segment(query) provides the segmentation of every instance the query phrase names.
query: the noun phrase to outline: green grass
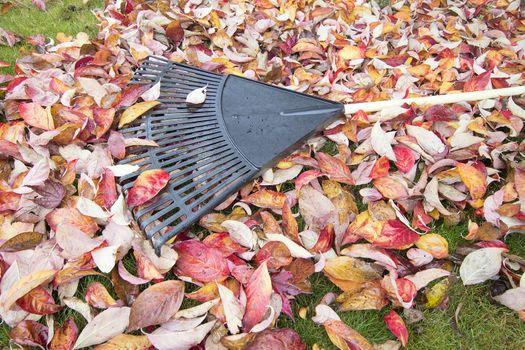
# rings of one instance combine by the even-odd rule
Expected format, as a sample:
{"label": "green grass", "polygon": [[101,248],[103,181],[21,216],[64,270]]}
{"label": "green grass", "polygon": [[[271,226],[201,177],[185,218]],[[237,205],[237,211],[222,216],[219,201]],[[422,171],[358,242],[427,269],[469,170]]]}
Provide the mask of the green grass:
{"label": "green grass", "polygon": [[[103,6],[102,0],[90,0],[86,5],[80,0],[52,0],[47,2],[47,11],[40,11],[27,0],[22,0],[19,5],[15,6],[5,14],[0,16],[0,27],[1,27],[22,37],[26,37],[35,34],[41,34],[52,38],[56,41],[56,34],[61,32],[67,35],[75,35],[79,32],[86,32],[91,37],[95,37],[98,31],[96,17],[90,12]],[[20,42],[11,47],[0,45],[0,59],[12,63],[14,63],[20,54],[20,50],[28,49],[32,46]],[[5,68],[0,68],[0,74],[13,73],[13,66]]]}
{"label": "green grass", "polygon": [[[464,349],[492,349],[521,350],[525,349],[525,325],[514,312],[489,300],[487,284],[465,287],[459,282],[451,288],[449,296],[449,307],[444,310],[424,310],[425,320],[409,326],[410,337],[409,349],[420,350]],[[81,30],[93,37],[97,34],[96,21],[90,10],[102,6],[101,0],[84,3],[77,0],[49,1],[47,12],[42,12],[31,6],[29,1],[23,0],[24,6],[11,9],[6,15],[0,16],[0,26],[23,36],[40,33],[53,38],[59,31],[72,36]],[[315,307],[327,292],[340,292],[337,287],[321,274],[315,274],[311,279],[313,290],[312,295],[299,295],[293,305],[295,322],[283,315],[279,321],[277,326],[294,328],[310,348],[315,342],[326,349],[335,349],[328,338],[322,326],[315,325],[311,320]],[[341,319],[375,344],[394,338],[387,329],[382,318],[391,308],[387,307],[380,311],[357,311],[340,313]],[[434,230],[447,238],[452,253],[458,245],[466,243],[461,237],[467,233],[466,220],[462,224],[449,227],[439,224]],[[12,47],[0,46],[0,59],[13,63],[19,55],[19,50],[30,48],[26,44],[20,43]],[[115,297],[109,279],[98,276],[90,276],[82,279],[76,296],[82,299],[88,285],[95,280],[105,285],[108,290]],[[512,253],[525,257],[525,235],[514,234],[506,239]],[[54,315],[59,324],[73,316],[80,329],[86,324],[83,317],[71,309],[66,309]],[[8,327],[3,323],[0,327],[0,349],[9,348]],[[135,273],[134,258],[129,254],[124,260],[124,264],[128,271]],[[461,303],[462,307],[458,319],[458,330],[454,329],[451,321],[457,308]],[[329,142],[324,146],[323,151],[332,154],[338,153],[334,143]],[[309,311],[306,320],[301,319],[296,312],[302,307],[307,307]],[[196,305],[194,301],[188,299],[183,302],[183,307],[190,307]],[[0,69],[0,73],[12,73],[12,67]],[[366,207],[359,204],[361,211]],[[382,7],[386,1],[380,1]],[[171,273],[166,277],[173,278]]]}

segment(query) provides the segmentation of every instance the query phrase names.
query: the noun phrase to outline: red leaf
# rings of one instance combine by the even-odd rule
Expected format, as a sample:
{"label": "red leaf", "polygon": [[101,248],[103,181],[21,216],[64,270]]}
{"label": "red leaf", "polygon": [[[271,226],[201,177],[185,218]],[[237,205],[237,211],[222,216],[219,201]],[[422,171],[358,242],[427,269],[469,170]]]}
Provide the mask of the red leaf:
{"label": "red leaf", "polygon": [[94,120],[96,124],[95,131],[94,130],[96,139],[98,139],[104,135],[108,131],[112,124],[114,120],[115,113],[115,109],[111,108],[107,109],[96,107],[93,113]]}
{"label": "red leaf", "polygon": [[223,256],[220,250],[210,247],[197,240],[186,240],[176,244],[175,248],[179,256],[176,265],[176,271],[178,275],[187,276],[204,283],[214,281],[221,281],[227,278],[229,274],[228,264],[226,259]]}
{"label": "red leaf", "polygon": [[388,159],[386,156],[382,156],[376,160],[370,173],[370,178],[374,179],[386,176],[388,175],[390,164]]}
{"label": "red leaf", "polygon": [[416,160],[412,151],[407,147],[403,145],[396,145],[393,149],[395,155],[397,160],[395,163],[396,167],[403,173],[407,173],[411,170],[414,165],[415,161]]}
{"label": "red leaf", "polygon": [[300,337],[294,330],[286,328],[282,329],[277,329],[265,330],[257,334],[253,341],[249,343],[245,350],[273,350],[277,349],[284,350],[306,350],[306,345],[302,342]]}
{"label": "red leaf", "polygon": [[408,342],[408,331],[403,320],[396,312],[392,310],[388,314],[384,316],[384,320],[389,330],[397,337],[404,347],[406,347]]}
{"label": "red leaf", "polygon": [[142,172],[135,181],[133,187],[129,190],[127,198],[127,203],[129,207],[134,207],[145,203],[157,195],[167,184],[170,178],[169,173],[163,170],[157,169],[153,169]]}
{"label": "red leaf", "polygon": [[464,89],[463,87],[464,92],[469,92],[483,90],[486,88],[490,80],[491,72],[487,71],[479,75],[471,77],[468,81],[465,82]]}
{"label": "red leaf", "polygon": [[352,185],[355,184],[351,173],[349,169],[344,162],[336,158],[322,152],[318,152],[316,155],[321,171],[327,175],[330,179],[336,181]]}
{"label": "red leaf", "polygon": [[101,206],[109,210],[114,203],[117,199],[118,195],[117,195],[115,179],[112,171],[106,168],[103,173],[98,184],[98,189],[97,194],[95,198],[95,202]]}
{"label": "red leaf", "polygon": [[9,337],[16,343],[23,346],[31,346],[45,348],[47,342],[48,334],[48,328],[44,325],[35,321],[24,320],[26,321],[21,321],[18,325],[9,331]]}
{"label": "red leaf", "polygon": [[214,233],[207,236],[202,242],[208,247],[216,249],[222,253],[225,258],[233,254],[245,252],[247,249],[236,242],[232,240],[231,236],[226,232],[220,232],[218,233]]}
{"label": "red leaf", "polygon": [[51,341],[50,345],[49,350],[73,350],[73,348],[78,336],[78,329],[73,318],[69,318],[61,327],[55,329],[54,335]]}
{"label": "red leaf", "polygon": [[335,233],[334,228],[332,224],[328,224],[325,228],[322,229],[320,233],[317,241],[313,248],[310,250],[317,253],[324,253],[331,249],[335,238]]}
{"label": "red leaf", "polygon": [[62,306],[56,304],[50,292],[46,288],[39,286],[17,300],[16,304],[25,311],[35,314],[42,315],[52,314],[62,309]]}
{"label": "red leaf", "polygon": [[444,105],[435,105],[437,106],[432,106],[425,111],[424,114],[424,118],[429,121],[451,121],[456,119],[456,114],[453,109]]}
{"label": "red leaf", "polygon": [[0,190],[0,213],[7,211],[16,211],[18,208],[19,201],[21,197],[21,195],[13,192],[5,191]]}
{"label": "red leaf", "polygon": [[116,108],[124,107],[128,107],[136,103],[136,102],[141,95],[151,87],[150,85],[146,84],[131,84],[123,90],[120,99],[114,106]]}
{"label": "red leaf", "polygon": [[270,299],[272,291],[272,285],[270,275],[269,275],[266,262],[263,262],[253,273],[245,289],[247,301],[245,313],[243,319],[243,327],[244,331],[248,332],[258,323],[262,320],[267,310],[267,306],[270,305]]}
{"label": "red leaf", "polygon": [[184,30],[181,26],[179,21],[178,20],[174,20],[166,26],[165,32],[167,37],[176,45],[180,44],[180,43],[184,38]]}
{"label": "red leaf", "polygon": [[371,242],[375,245],[382,248],[393,249],[404,249],[411,245],[418,240],[420,236],[409,228],[398,219],[388,220],[384,225],[379,236],[375,241]]}
{"label": "red leaf", "polygon": [[297,193],[299,193],[302,186],[306,185],[307,184],[311,181],[318,177],[323,176],[323,173],[316,170],[309,170],[302,173],[296,178],[295,183],[295,188]]}

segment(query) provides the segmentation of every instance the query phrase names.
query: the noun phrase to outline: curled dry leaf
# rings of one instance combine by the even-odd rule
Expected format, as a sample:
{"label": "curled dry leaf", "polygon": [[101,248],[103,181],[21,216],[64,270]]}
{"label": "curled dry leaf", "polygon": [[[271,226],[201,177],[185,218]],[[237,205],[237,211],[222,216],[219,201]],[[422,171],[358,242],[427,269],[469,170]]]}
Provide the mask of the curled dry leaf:
{"label": "curled dry leaf", "polygon": [[69,318],[63,323],[61,327],[57,327],[55,326],[53,338],[52,338],[48,348],[51,350],[72,350],[77,339],[78,335],[78,329],[76,324],[73,318]]}
{"label": "curled dry leaf", "polygon": [[46,346],[48,338],[48,328],[42,324],[35,321],[29,320],[24,320],[17,324],[14,328],[9,331],[9,337],[17,344],[22,346],[26,346],[39,347],[43,348]]}
{"label": "curled dry leaf", "polygon": [[198,105],[204,103],[206,99],[207,91],[207,86],[204,87],[195,89],[188,94],[185,101],[186,103],[194,105]]}

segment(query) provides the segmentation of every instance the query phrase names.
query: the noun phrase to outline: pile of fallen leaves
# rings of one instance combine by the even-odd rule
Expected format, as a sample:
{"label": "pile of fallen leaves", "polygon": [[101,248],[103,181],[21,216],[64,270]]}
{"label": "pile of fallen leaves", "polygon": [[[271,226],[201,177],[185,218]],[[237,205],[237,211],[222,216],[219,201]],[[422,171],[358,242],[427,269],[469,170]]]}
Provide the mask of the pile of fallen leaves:
{"label": "pile of fallen leaves", "polygon": [[[447,306],[447,293],[457,271],[465,285],[494,280],[499,284],[493,298],[525,317],[524,260],[510,254],[503,240],[506,234],[525,230],[525,169],[522,133],[525,111],[519,98],[417,108],[411,105],[370,114],[359,112],[341,119],[259,179],[248,184],[188,232],[181,232],[156,255],[132,220],[128,208],[153,202],[171,176],[161,169],[140,169],[118,163],[132,147],[157,147],[150,139],[125,139],[117,129],[158,104],[159,86],[128,85],[135,67],[150,54],[227,74],[237,74],[346,103],[515,86],[524,81],[525,21],[519,18],[519,1],[449,0],[400,1],[382,9],[372,1],[240,1],[194,0],[178,2],[118,0],[96,14],[101,24],[97,39],[91,40],[82,33],[71,39],[61,34],[55,42],[38,35],[25,39],[35,49],[17,61],[14,76],[2,75],[3,113],[6,122],[0,123],[0,318],[11,327],[9,334],[15,344],[53,349],[75,349],[98,345],[95,349],[192,349],[305,349],[294,330],[274,328],[277,317],[294,317],[291,306],[296,295],[313,291],[307,278],[316,272],[326,275],[342,292],[327,294],[315,308],[314,322],[323,325],[332,342],[340,349],[373,349],[373,345],[339,319],[335,311],[393,309],[385,317],[386,325],[405,347],[409,336],[399,311]],[[442,223],[453,225],[472,217],[464,237],[472,243],[450,253],[447,240],[431,230]],[[54,317],[66,307],[80,313],[88,324],[80,330],[72,317],[60,325]],[[134,171],[142,172],[125,200],[116,179]],[[12,46],[20,37],[1,29],[2,41]],[[88,276],[104,276],[111,290]],[[184,299],[191,299],[196,306],[180,309]],[[400,346],[391,342],[376,347],[392,349]]]}

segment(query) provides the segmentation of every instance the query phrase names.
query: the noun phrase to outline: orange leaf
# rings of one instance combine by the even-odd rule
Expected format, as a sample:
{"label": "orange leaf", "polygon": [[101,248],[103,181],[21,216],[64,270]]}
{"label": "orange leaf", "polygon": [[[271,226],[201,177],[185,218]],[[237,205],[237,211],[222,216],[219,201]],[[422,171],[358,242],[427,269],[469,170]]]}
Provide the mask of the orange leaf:
{"label": "orange leaf", "polygon": [[292,261],[291,253],[287,246],[283,243],[279,241],[270,241],[263,246],[255,255],[254,260],[256,263],[261,264],[266,261],[269,269],[278,269],[284,266],[289,265]]}
{"label": "orange leaf", "polygon": [[45,288],[41,286],[35,288],[16,301],[16,304],[25,311],[35,314],[42,315],[46,315],[55,313],[61,309],[62,309],[62,306],[56,304],[50,292]]}
{"label": "orange leaf", "polygon": [[374,179],[386,176],[388,175],[390,164],[388,158],[385,156],[381,156],[383,157],[378,158],[374,164],[374,165],[370,173],[370,178]]}
{"label": "orange leaf", "polygon": [[463,163],[457,162],[456,165],[461,179],[467,188],[468,188],[472,198],[475,200],[480,199],[484,196],[487,188],[486,179],[486,175],[480,170],[472,165],[468,165]]}
{"label": "orange leaf", "polygon": [[267,310],[267,306],[270,305],[270,299],[272,291],[272,285],[266,262],[263,262],[253,273],[245,289],[247,301],[246,302],[246,308],[243,320],[243,327],[244,331],[248,332],[257,324],[262,320]]}
{"label": "orange leaf", "polygon": [[142,172],[135,181],[132,188],[128,191],[127,203],[129,207],[134,207],[145,203],[157,195],[167,184],[170,178],[169,173],[163,170],[157,169],[153,169]]}
{"label": "orange leaf", "polygon": [[408,342],[408,331],[403,320],[396,312],[392,310],[388,314],[384,316],[384,320],[389,330],[397,337],[404,347],[406,347]]}
{"label": "orange leaf", "polygon": [[20,115],[28,125],[36,127],[45,130],[52,130],[55,128],[53,119],[50,113],[40,106],[39,104],[31,102],[32,103],[24,103],[20,104],[19,109]]}
{"label": "orange leaf", "polygon": [[49,350],[72,350],[78,336],[78,329],[73,318],[70,318],[63,323],[62,327],[55,328],[54,335],[49,346]]}
{"label": "orange leaf", "polygon": [[355,184],[354,180],[350,171],[346,164],[342,161],[323,152],[318,152],[316,155],[321,171],[324,173],[332,180],[344,183],[351,185]]}
{"label": "orange leaf", "polygon": [[442,259],[448,257],[448,243],[446,239],[442,236],[438,234],[427,234],[420,237],[415,243],[416,247],[417,247],[427,252],[437,259]]}
{"label": "orange leaf", "polygon": [[296,220],[287,201],[286,200],[282,208],[282,223],[284,231],[286,235],[296,242],[299,242],[298,232],[298,225]]}
{"label": "orange leaf", "polygon": [[280,209],[282,208],[287,198],[285,194],[278,192],[267,190],[260,190],[242,199],[245,202],[256,206],[261,208]]}
{"label": "orange leaf", "polygon": [[371,343],[368,342],[367,339],[341,321],[339,320],[328,320],[323,323],[328,336],[333,344],[338,348],[342,350],[372,350],[374,349]]}

